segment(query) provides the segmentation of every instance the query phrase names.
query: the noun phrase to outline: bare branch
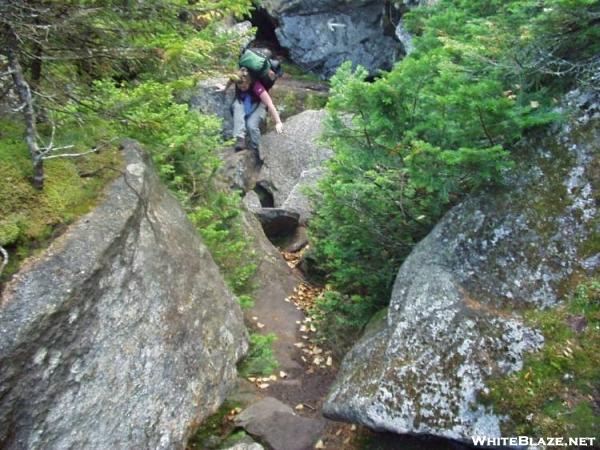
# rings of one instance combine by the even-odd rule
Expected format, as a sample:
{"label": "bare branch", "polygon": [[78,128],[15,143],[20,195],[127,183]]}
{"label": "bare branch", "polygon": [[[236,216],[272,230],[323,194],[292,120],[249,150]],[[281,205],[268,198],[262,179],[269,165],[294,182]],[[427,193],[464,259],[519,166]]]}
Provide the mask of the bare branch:
{"label": "bare branch", "polygon": [[[89,151],[78,153],[68,153],[46,156],[43,157],[44,160],[62,157],[80,157],[89,154],[99,152],[103,148],[115,141],[115,139],[110,139],[110,140],[89,150]],[[53,151],[62,149],[73,148],[75,145],[69,145],[65,146],[52,148]]]}
{"label": "bare branch", "polygon": [[9,256],[8,252],[3,248],[5,247],[0,246],[0,254],[2,254],[3,261],[2,262],[0,265],[0,274],[1,274],[8,263],[9,261]]}
{"label": "bare branch", "polygon": [[[42,158],[45,160],[56,158],[65,157],[79,157],[92,153],[97,153],[99,150],[98,146],[88,151],[81,153],[68,153],[46,156]],[[54,150],[61,149],[71,148],[75,145],[68,145],[70,146],[59,147],[61,148],[57,148]]]}

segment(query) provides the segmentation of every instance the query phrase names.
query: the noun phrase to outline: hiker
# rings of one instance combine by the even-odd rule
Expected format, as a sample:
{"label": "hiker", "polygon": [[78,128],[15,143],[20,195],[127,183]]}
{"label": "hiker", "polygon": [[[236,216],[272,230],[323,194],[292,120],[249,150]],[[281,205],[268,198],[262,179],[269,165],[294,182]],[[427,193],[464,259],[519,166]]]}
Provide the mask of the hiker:
{"label": "hiker", "polygon": [[232,107],[233,121],[233,135],[236,139],[235,150],[239,151],[246,148],[246,134],[249,138],[249,148],[255,152],[259,156],[258,150],[260,141],[260,124],[264,119],[268,110],[274,122],[277,133],[283,133],[283,125],[277,111],[269,94],[263,84],[260,80],[254,80],[247,68],[241,66],[235,79],[230,79],[225,87],[217,86],[218,90],[227,90],[231,84],[235,84],[236,94]]}

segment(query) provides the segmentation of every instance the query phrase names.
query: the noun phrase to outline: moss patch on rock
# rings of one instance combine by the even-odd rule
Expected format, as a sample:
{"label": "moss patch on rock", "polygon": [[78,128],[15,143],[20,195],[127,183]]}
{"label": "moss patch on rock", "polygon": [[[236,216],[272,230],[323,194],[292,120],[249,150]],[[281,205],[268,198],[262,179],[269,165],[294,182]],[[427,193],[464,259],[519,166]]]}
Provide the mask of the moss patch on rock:
{"label": "moss patch on rock", "polygon": [[509,435],[550,436],[596,436],[600,427],[600,277],[588,279],[577,287],[568,301],[559,307],[543,311],[528,311],[525,316],[527,323],[540,329],[544,335],[545,343],[542,351],[527,358],[522,370],[500,379],[493,379],[489,385],[490,389],[484,400],[492,404],[496,412],[511,418],[503,423],[503,431]]}
{"label": "moss patch on rock", "polygon": [[[121,166],[121,157],[114,147],[105,147],[103,151],[80,158],[58,158],[45,161],[45,188],[41,191],[34,189],[30,181],[31,173],[31,162],[24,138],[24,131],[21,123],[4,120],[0,124],[2,131],[0,135],[0,244],[6,248],[9,254],[9,264],[0,277],[0,283],[4,282],[17,271],[23,259],[30,255],[38,248],[44,247],[49,239],[71,222],[91,209],[105,184],[119,174],[113,169]],[[87,137],[83,138],[86,130],[80,130],[81,136],[77,137],[76,129],[72,134],[77,146],[75,151],[93,147],[95,133],[88,130]]]}

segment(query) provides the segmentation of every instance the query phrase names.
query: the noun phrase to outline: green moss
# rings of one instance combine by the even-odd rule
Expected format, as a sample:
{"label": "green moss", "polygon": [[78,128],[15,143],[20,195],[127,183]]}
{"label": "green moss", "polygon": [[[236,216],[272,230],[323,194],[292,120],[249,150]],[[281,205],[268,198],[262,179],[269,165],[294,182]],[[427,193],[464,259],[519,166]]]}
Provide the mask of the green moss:
{"label": "green moss", "polygon": [[238,298],[239,303],[241,308],[244,309],[249,309],[253,307],[254,307],[254,302],[253,298],[249,295],[240,295]]}
{"label": "green moss", "polygon": [[[525,316],[526,323],[543,331],[545,342],[542,351],[527,358],[522,370],[507,377],[490,380],[490,394],[484,399],[494,406],[495,412],[506,415],[511,418],[502,425],[507,434],[520,434],[534,436],[595,436],[600,428],[600,414],[595,403],[600,391],[600,278],[592,278],[579,285],[565,304],[548,311],[529,311]],[[577,331],[576,323],[585,324],[585,328]]]}
{"label": "green moss", "polygon": [[203,450],[209,448],[215,448],[220,447],[220,443],[227,437],[232,428],[232,424],[228,421],[227,417],[232,411],[241,406],[240,404],[226,401],[214,414],[205,419],[189,440],[187,446],[187,450]]}
{"label": "green moss", "polygon": [[[0,219],[0,245],[6,246],[10,257],[10,263],[1,276],[0,282],[4,282],[17,271],[23,259],[29,256],[37,249],[45,246],[47,242],[56,232],[92,208],[103,186],[117,175],[116,171],[100,169],[120,166],[121,157],[114,147],[99,154],[94,154],[81,158],[59,158],[46,161],[44,165],[45,173],[45,184],[42,192],[34,189],[30,181],[32,165],[23,135],[23,127],[19,122],[1,121],[0,126],[2,133],[0,137]],[[62,129],[74,139],[77,138],[79,150],[91,147],[98,135],[93,129],[86,129],[87,136],[84,140],[77,126],[77,134],[70,133],[68,124]],[[96,176],[86,176],[92,172]]]}

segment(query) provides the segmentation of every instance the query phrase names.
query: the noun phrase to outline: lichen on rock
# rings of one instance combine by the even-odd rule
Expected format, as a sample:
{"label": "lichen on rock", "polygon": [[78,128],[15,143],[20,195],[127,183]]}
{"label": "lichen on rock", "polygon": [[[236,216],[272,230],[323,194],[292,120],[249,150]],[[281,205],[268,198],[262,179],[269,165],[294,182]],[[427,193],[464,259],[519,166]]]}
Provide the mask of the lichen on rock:
{"label": "lichen on rock", "polygon": [[324,407],[324,413],[329,417],[357,422],[376,429],[404,433],[426,433],[470,442],[470,436],[500,437],[504,416],[495,413],[493,406],[480,402],[480,395],[489,389],[487,381],[492,377],[521,370],[526,354],[542,348],[544,340],[540,332],[523,323],[521,312],[534,308],[545,308],[561,303],[564,286],[579,275],[600,269],[598,242],[592,243],[598,231],[598,215],[594,195],[600,187],[589,167],[597,163],[600,138],[599,114],[587,112],[589,119],[583,122],[576,118],[544,134],[529,138],[520,149],[519,165],[505,187],[470,198],[453,208],[424,240],[418,244],[399,270],[394,286],[387,318],[377,331],[366,334],[347,355]]}

